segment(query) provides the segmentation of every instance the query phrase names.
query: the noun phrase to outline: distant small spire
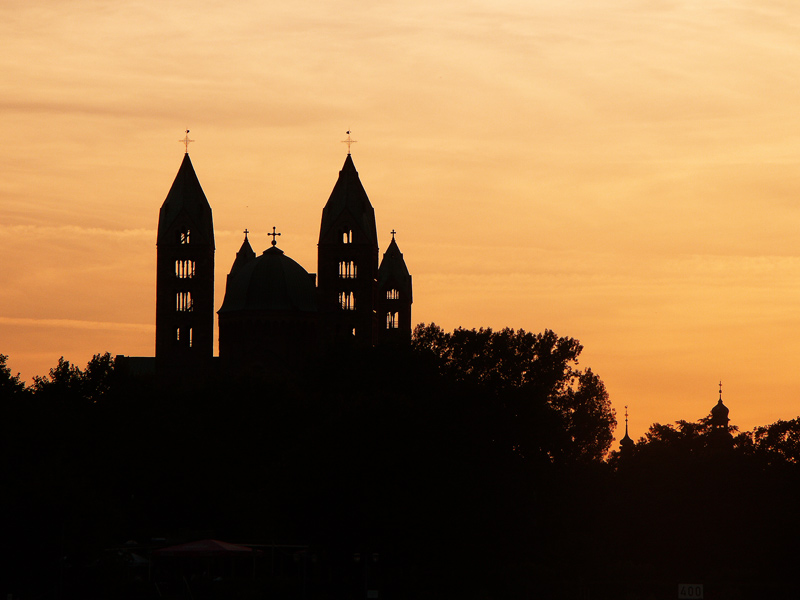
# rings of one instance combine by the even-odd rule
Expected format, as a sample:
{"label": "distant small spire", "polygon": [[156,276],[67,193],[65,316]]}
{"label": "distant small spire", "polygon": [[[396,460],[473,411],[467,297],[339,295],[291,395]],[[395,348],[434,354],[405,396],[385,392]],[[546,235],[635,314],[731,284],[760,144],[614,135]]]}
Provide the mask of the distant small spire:
{"label": "distant small spire", "polygon": [[273,237],[272,243],[271,241],[272,246],[276,246],[276,237],[281,235],[281,233],[276,233],[276,227],[273,227],[273,232],[266,235],[271,236]]}
{"label": "distant small spire", "polygon": [[188,154],[188,144],[192,142],[194,142],[194,140],[189,139],[188,135],[190,131],[191,130],[187,129],[185,131],[186,134],[184,139],[178,140],[180,142],[185,144],[185,153]]}
{"label": "distant small spire", "polygon": [[347,139],[342,141],[342,143],[346,143],[348,146],[348,150],[347,154],[350,155],[351,153],[351,144],[358,142],[355,140],[351,139],[351,131],[347,129],[346,133],[348,137],[347,138]]}

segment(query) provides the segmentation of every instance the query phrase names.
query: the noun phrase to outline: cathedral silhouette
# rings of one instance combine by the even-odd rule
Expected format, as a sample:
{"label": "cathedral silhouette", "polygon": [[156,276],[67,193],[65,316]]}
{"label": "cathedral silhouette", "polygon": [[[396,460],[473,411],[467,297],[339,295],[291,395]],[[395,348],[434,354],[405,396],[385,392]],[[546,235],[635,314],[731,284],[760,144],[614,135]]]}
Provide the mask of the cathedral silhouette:
{"label": "cathedral silhouette", "polygon": [[345,347],[368,347],[386,344],[410,344],[411,332],[412,280],[395,238],[395,231],[379,265],[379,249],[375,214],[349,152],[322,213],[318,247],[318,275],[309,272],[278,248],[278,234],[273,226],[271,246],[257,256],[249,241],[247,231],[227,277],[225,295],[218,312],[219,360],[213,358],[215,241],[212,210],[190,160],[188,148],[174,181],[160,209],[157,239],[156,323],[155,358],[118,357],[119,366],[128,372],[170,374],[181,372],[206,373],[221,367],[225,373],[257,374],[297,367],[310,357]]}

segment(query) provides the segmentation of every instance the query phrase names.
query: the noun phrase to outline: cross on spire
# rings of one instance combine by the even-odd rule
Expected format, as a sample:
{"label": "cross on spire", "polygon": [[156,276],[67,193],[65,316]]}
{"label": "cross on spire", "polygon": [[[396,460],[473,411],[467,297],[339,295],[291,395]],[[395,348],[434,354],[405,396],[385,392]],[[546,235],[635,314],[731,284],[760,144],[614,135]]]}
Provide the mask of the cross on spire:
{"label": "cross on spire", "polygon": [[249,231],[247,228],[244,230],[245,238],[247,241],[247,237],[249,232]]}
{"label": "cross on spire", "polygon": [[185,132],[186,134],[184,139],[178,140],[180,142],[185,144],[185,151],[187,155],[188,153],[188,144],[192,142],[194,142],[194,140],[189,139],[188,135],[190,131],[188,128]]}
{"label": "cross on spire", "polygon": [[348,150],[347,154],[350,155],[351,153],[351,144],[358,142],[355,140],[351,139],[351,132],[352,131],[348,130],[346,132],[348,137],[347,138],[347,139],[342,141],[342,143],[346,143],[348,146]]}
{"label": "cross on spire", "polygon": [[390,232],[392,235],[393,242],[395,240],[395,236],[396,232],[394,229]]}
{"label": "cross on spire", "polygon": [[272,243],[271,241],[272,246],[276,246],[276,237],[281,235],[281,233],[276,233],[276,227],[273,227],[273,232],[266,235],[271,236],[273,237]]}

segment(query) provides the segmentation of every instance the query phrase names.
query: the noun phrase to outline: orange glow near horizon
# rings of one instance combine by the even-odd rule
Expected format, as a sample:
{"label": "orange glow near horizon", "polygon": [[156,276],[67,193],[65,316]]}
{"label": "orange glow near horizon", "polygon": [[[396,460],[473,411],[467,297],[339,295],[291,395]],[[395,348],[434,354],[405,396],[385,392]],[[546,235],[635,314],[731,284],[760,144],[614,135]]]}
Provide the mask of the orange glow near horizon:
{"label": "orange glow near horizon", "polygon": [[0,204],[0,351],[25,379],[46,374],[61,355],[82,367],[93,353],[153,355],[157,214],[182,160],[184,129],[191,129],[189,153],[215,215],[217,307],[221,304],[226,276],[247,227],[255,251],[266,250],[273,225],[281,232],[280,248],[313,273],[321,212],[346,155],[345,130],[353,128],[353,159],[375,209],[382,254],[394,231],[414,280],[413,320],[453,327],[550,329],[583,342],[582,366],[591,367],[605,382],[620,420],[628,404],[630,436],[638,439],[652,423],[703,418],[716,401],[720,379],[733,424],[745,429],[799,416],[800,391],[800,265],[799,70],[800,7],[776,0],[691,4],[631,1],[558,3],[478,0],[364,4],[347,12],[322,1],[296,8],[246,0],[235,9],[213,0],[169,2],[9,1],[0,6],[0,68],[3,74]]}

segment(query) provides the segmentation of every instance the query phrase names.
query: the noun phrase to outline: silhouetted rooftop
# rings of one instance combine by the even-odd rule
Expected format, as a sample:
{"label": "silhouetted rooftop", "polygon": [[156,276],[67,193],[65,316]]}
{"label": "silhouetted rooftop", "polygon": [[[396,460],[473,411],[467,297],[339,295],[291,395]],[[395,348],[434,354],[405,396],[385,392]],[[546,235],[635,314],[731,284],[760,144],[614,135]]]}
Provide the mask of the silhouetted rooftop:
{"label": "silhouetted rooftop", "polygon": [[227,284],[224,301],[218,313],[245,310],[298,311],[308,312],[316,311],[315,294],[314,286],[310,275],[305,269],[274,246],[232,271]]}

